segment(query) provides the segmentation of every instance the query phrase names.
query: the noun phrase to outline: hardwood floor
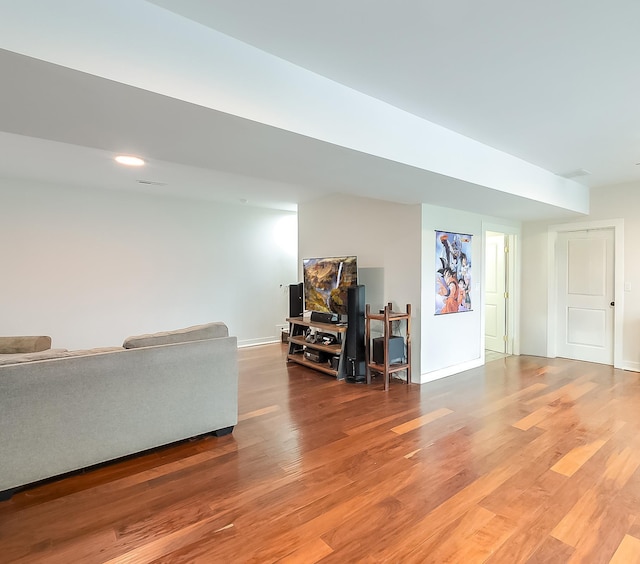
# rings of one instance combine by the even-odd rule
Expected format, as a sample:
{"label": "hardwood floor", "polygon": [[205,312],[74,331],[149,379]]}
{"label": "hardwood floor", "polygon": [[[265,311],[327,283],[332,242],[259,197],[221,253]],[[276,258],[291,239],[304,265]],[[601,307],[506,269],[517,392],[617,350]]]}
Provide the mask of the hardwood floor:
{"label": "hardwood floor", "polygon": [[509,354],[489,350],[485,350],[485,362],[491,362],[495,360],[502,359],[510,355],[507,355]]}
{"label": "hardwood floor", "polygon": [[386,394],[379,379],[371,386],[344,383],[297,365],[285,366],[286,346],[278,344],[240,350],[240,421],[232,436],[199,439],[29,489],[0,504],[0,562],[112,563],[377,562],[409,563],[640,562],[640,375],[595,364],[531,357],[505,357],[477,369],[421,386],[394,382]]}

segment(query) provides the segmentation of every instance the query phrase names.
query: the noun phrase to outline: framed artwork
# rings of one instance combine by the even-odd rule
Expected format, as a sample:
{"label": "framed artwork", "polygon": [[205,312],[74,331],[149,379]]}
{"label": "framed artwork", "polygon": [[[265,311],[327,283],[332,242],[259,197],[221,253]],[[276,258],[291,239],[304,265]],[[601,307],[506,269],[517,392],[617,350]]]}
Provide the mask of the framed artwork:
{"label": "framed artwork", "polygon": [[435,302],[435,315],[472,311],[471,280],[471,269],[472,235],[441,231],[436,231]]}

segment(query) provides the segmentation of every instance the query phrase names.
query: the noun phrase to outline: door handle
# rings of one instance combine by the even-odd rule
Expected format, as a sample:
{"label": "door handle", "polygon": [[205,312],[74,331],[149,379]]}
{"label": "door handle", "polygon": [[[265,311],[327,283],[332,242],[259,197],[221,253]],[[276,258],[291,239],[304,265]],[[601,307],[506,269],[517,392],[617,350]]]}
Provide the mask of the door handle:
{"label": "door handle", "polygon": [[613,306],[611,307],[615,306],[615,302],[613,300],[611,303],[610,301],[610,306]]}

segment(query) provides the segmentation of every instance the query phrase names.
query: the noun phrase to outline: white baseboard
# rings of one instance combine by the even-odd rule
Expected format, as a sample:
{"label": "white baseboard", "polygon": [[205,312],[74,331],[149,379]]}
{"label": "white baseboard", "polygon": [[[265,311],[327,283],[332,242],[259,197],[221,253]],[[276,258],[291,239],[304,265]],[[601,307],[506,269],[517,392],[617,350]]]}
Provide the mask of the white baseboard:
{"label": "white baseboard", "polygon": [[242,348],[261,345],[267,344],[280,343],[281,341],[280,337],[269,336],[268,337],[238,341],[238,348]]}
{"label": "white baseboard", "polygon": [[640,363],[638,362],[633,362],[627,361],[625,362],[624,362],[621,368],[624,370],[636,372],[640,372]]}
{"label": "white baseboard", "polygon": [[482,358],[480,358],[469,361],[441,369],[426,373],[422,373],[420,383],[426,383],[459,373],[464,371],[483,366],[484,362]]}

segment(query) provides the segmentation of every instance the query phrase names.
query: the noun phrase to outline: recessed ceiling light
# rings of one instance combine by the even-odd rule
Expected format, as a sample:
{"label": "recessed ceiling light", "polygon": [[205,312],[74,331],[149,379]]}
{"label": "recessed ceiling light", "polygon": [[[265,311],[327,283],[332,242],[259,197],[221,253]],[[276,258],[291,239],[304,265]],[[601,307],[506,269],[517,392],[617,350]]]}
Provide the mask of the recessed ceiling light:
{"label": "recessed ceiling light", "polygon": [[128,155],[119,155],[115,157],[115,161],[122,165],[131,166],[142,166],[146,163],[142,158],[134,156]]}

